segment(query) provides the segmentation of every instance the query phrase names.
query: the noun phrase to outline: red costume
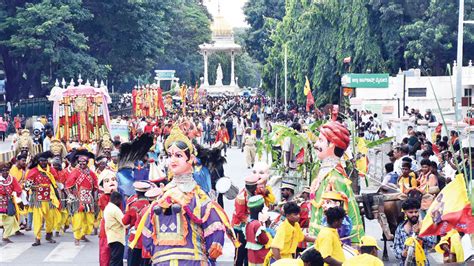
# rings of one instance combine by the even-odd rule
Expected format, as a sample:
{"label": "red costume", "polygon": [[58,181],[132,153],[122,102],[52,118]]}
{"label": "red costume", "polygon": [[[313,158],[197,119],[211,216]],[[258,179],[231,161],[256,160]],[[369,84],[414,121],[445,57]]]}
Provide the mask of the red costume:
{"label": "red costume", "polygon": [[[33,203],[29,205],[35,206],[39,206],[41,201],[50,201],[51,197],[51,187],[52,182],[47,175],[39,171],[37,166],[34,168],[29,170],[26,178],[27,182],[31,184],[33,193],[31,199]],[[50,172],[53,176],[55,182],[58,178],[58,173],[53,167],[49,168]]]}
{"label": "red costume", "polygon": [[[100,266],[108,266],[110,263],[110,249],[108,245],[107,238],[105,230],[105,223],[104,219],[102,219],[100,224],[99,235],[99,258]],[[102,194],[99,198],[98,202],[98,206],[102,212],[105,208],[106,207],[110,200],[110,194]]]}
{"label": "red costume", "polygon": [[136,104],[137,90],[134,88],[132,91],[132,102],[133,114],[135,117],[136,109]]}
{"label": "red costume", "polygon": [[247,206],[248,196],[247,191],[244,187],[241,191],[236,198],[234,204],[235,207],[231,222],[232,227],[240,227],[244,226],[247,222],[249,213],[249,210]]}
{"label": "red costume", "polygon": [[248,251],[248,262],[252,264],[263,264],[266,256],[269,251],[270,250],[264,247],[268,243],[269,239],[267,234],[264,230],[263,226],[259,220],[253,220],[247,224],[246,229],[246,238],[247,242],[246,247]]}
{"label": "red costume", "polygon": [[8,200],[12,197],[12,193],[15,192],[19,195],[20,195],[22,191],[21,187],[18,182],[15,178],[9,175],[7,178],[3,179],[3,177],[0,177],[0,213],[3,214],[7,213],[8,207]]}
{"label": "red costume", "polygon": [[[134,225],[134,228],[137,228],[140,222],[141,218],[140,214],[142,210],[146,209],[150,204],[148,200],[146,199],[138,199],[135,194],[127,200],[127,208],[124,216],[122,220],[123,224],[126,225]],[[137,244],[134,248],[137,249],[142,249],[142,245],[141,236],[140,234]],[[129,243],[133,242],[133,241],[135,237],[135,232],[131,231],[130,234],[129,239]]]}
{"label": "red costume", "polygon": [[77,194],[79,201],[79,209],[75,211],[83,211],[90,212],[94,211],[93,204],[94,206],[94,197],[93,192],[98,190],[97,176],[94,172],[88,169],[84,173],[81,169],[77,168],[70,173],[66,181],[65,188],[69,189],[74,187],[74,189]]}

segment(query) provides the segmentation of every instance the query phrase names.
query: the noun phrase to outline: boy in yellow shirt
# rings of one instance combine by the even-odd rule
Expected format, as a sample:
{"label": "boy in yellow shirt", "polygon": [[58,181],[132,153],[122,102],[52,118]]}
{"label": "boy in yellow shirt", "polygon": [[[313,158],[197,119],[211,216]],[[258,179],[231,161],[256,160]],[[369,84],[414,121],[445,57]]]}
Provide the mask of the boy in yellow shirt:
{"label": "boy in yellow shirt", "polygon": [[306,235],[304,235],[299,224],[299,219],[300,207],[294,202],[287,202],[283,207],[285,218],[284,222],[278,227],[276,234],[272,242],[270,251],[267,255],[264,265],[268,265],[268,263],[272,263],[280,259],[290,259],[294,258],[298,244],[303,241],[310,242],[314,242],[316,238]]}
{"label": "boy in yellow shirt", "polygon": [[407,194],[410,190],[417,189],[418,185],[415,173],[411,171],[411,164],[406,162],[404,162],[401,169],[402,173],[398,181],[400,189],[402,193]]}
{"label": "boy in yellow shirt", "polygon": [[341,207],[333,207],[326,210],[325,215],[327,219],[328,227],[323,227],[320,231],[316,239],[314,246],[316,250],[320,252],[325,264],[323,265],[340,266],[345,260],[345,256],[343,252],[342,245],[337,229],[341,227],[346,214],[345,210]]}

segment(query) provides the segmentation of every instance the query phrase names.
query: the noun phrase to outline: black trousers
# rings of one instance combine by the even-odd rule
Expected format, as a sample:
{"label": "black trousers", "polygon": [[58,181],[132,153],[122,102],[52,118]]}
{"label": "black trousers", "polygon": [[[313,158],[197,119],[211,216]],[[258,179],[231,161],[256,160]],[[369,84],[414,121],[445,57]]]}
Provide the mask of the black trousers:
{"label": "black trousers", "polygon": [[143,266],[147,265],[142,257],[142,249],[136,249],[138,248],[130,249],[129,247],[128,254],[128,258],[127,262],[128,266]]}
{"label": "black trousers", "polygon": [[110,266],[123,266],[124,246],[122,243],[118,242],[111,242],[113,243],[109,243],[108,245],[110,249]]}
{"label": "black trousers", "polygon": [[247,266],[248,264],[247,249],[245,248],[246,244],[246,239],[244,234],[243,231],[237,230],[235,230],[235,232],[239,241],[241,244],[242,245],[238,248],[237,248],[235,252],[234,263],[235,266]]}

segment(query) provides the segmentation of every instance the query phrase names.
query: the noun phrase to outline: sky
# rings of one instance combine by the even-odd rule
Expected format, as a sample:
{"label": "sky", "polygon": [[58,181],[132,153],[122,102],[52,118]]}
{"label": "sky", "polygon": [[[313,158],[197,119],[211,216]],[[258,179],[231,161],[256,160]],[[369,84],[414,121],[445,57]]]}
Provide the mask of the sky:
{"label": "sky", "polygon": [[221,14],[225,17],[228,23],[233,27],[248,27],[248,25],[245,21],[245,17],[243,13],[243,5],[249,0],[204,0],[204,5],[206,5],[210,13],[214,16],[217,14],[218,6],[218,1],[220,4]]}

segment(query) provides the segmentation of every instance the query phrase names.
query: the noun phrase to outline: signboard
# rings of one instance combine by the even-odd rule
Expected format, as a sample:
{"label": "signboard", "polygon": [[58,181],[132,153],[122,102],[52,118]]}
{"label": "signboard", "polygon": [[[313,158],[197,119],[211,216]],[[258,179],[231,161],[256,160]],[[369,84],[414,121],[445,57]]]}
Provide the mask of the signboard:
{"label": "signboard", "polygon": [[111,123],[110,127],[111,137],[113,138],[116,136],[120,136],[121,141],[124,142],[128,142],[130,138],[129,132],[129,128],[127,124]]}
{"label": "signboard", "polygon": [[341,80],[342,86],[346,87],[357,88],[388,88],[389,82],[389,74],[354,74],[344,74]]}
{"label": "signboard", "polygon": [[385,105],[383,106],[382,107],[382,114],[393,114],[394,112],[394,106],[392,105]]}
{"label": "signboard", "polygon": [[155,79],[158,80],[169,80],[174,79],[175,71],[176,70],[155,70],[156,75]]}

